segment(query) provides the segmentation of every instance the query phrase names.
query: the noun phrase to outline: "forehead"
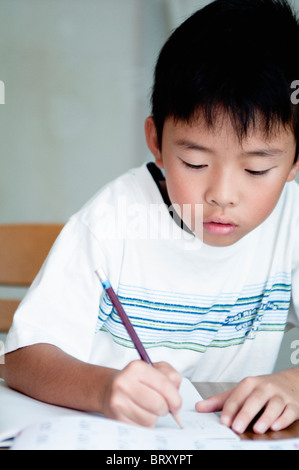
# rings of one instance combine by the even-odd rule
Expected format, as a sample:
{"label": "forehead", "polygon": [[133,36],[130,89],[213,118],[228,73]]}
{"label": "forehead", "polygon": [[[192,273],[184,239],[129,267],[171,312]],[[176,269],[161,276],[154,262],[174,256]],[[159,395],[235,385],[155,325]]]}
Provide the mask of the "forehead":
{"label": "forehead", "polygon": [[224,114],[219,116],[212,124],[208,124],[204,118],[200,115],[187,122],[170,117],[166,119],[163,132],[163,136],[173,139],[178,142],[191,139],[195,143],[204,141],[214,146],[220,145],[223,147],[228,147],[232,145],[237,148],[243,149],[262,145],[265,147],[277,147],[286,150],[292,150],[296,144],[295,136],[291,128],[277,123],[271,130],[266,131],[264,126],[262,120],[257,119],[254,126],[249,126],[246,134],[241,136],[234,126],[229,116]]}

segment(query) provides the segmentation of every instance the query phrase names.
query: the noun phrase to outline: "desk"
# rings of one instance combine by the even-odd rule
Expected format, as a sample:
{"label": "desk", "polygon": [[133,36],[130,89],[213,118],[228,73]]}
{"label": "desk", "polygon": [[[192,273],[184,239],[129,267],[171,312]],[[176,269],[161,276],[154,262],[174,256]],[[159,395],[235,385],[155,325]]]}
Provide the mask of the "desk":
{"label": "desk", "polygon": [[[270,431],[262,435],[256,434],[249,429],[244,433],[240,435],[240,439],[261,440],[266,440],[289,439],[299,437],[299,419],[287,428],[281,431],[274,432]],[[212,395],[219,394],[234,387],[237,384],[229,383],[193,383],[203,398],[205,399]]]}

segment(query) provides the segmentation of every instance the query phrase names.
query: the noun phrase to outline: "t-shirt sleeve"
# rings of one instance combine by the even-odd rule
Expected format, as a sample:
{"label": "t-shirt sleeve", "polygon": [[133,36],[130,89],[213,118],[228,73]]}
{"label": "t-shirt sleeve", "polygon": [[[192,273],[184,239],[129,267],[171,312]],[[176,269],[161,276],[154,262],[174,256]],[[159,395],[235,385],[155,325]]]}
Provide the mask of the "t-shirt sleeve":
{"label": "t-shirt sleeve", "polygon": [[103,289],[94,271],[101,265],[105,270],[106,260],[99,242],[87,226],[79,218],[73,217],[65,226],[52,248],[43,266],[15,314],[13,324],[8,335],[5,347],[7,353],[22,347],[39,343],[46,343],[54,345],[75,357],[81,360],[87,361],[92,345],[98,313],[100,296]]}

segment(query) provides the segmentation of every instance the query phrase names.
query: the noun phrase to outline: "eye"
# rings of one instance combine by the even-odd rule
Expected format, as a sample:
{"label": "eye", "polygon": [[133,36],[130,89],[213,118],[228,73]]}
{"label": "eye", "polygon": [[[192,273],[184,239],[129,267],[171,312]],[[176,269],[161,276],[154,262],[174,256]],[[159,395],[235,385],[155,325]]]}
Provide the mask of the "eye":
{"label": "eye", "polygon": [[199,170],[204,168],[208,166],[206,165],[195,165],[188,163],[184,161],[183,160],[183,164],[188,168],[196,170]]}
{"label": "eye", "polygon": [[269,169],[258,171],[248,170],[247,168],[246,173],[247,171],[250,175],[257,176],[261,176],[266,174],[271,170]]}

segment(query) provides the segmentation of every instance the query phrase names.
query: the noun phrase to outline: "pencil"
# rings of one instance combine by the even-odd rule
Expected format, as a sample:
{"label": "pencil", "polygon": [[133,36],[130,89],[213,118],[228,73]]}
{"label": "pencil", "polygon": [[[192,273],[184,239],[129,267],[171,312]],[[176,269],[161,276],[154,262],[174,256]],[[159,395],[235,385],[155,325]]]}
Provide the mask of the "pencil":
{"label": "pencil", "polygon": [[[102,269],[99,268],[95,271],[105,291],[109,297],[111,301],[113,306],[118,314],[130,337],[141,359],[145,362],[152,366],[153,364],[145,349],[134,328],[124,309],[109,280]],[[170,412],[178,425],[181,429],[183,427],[179,418],[179,417],[170,411]]]}

